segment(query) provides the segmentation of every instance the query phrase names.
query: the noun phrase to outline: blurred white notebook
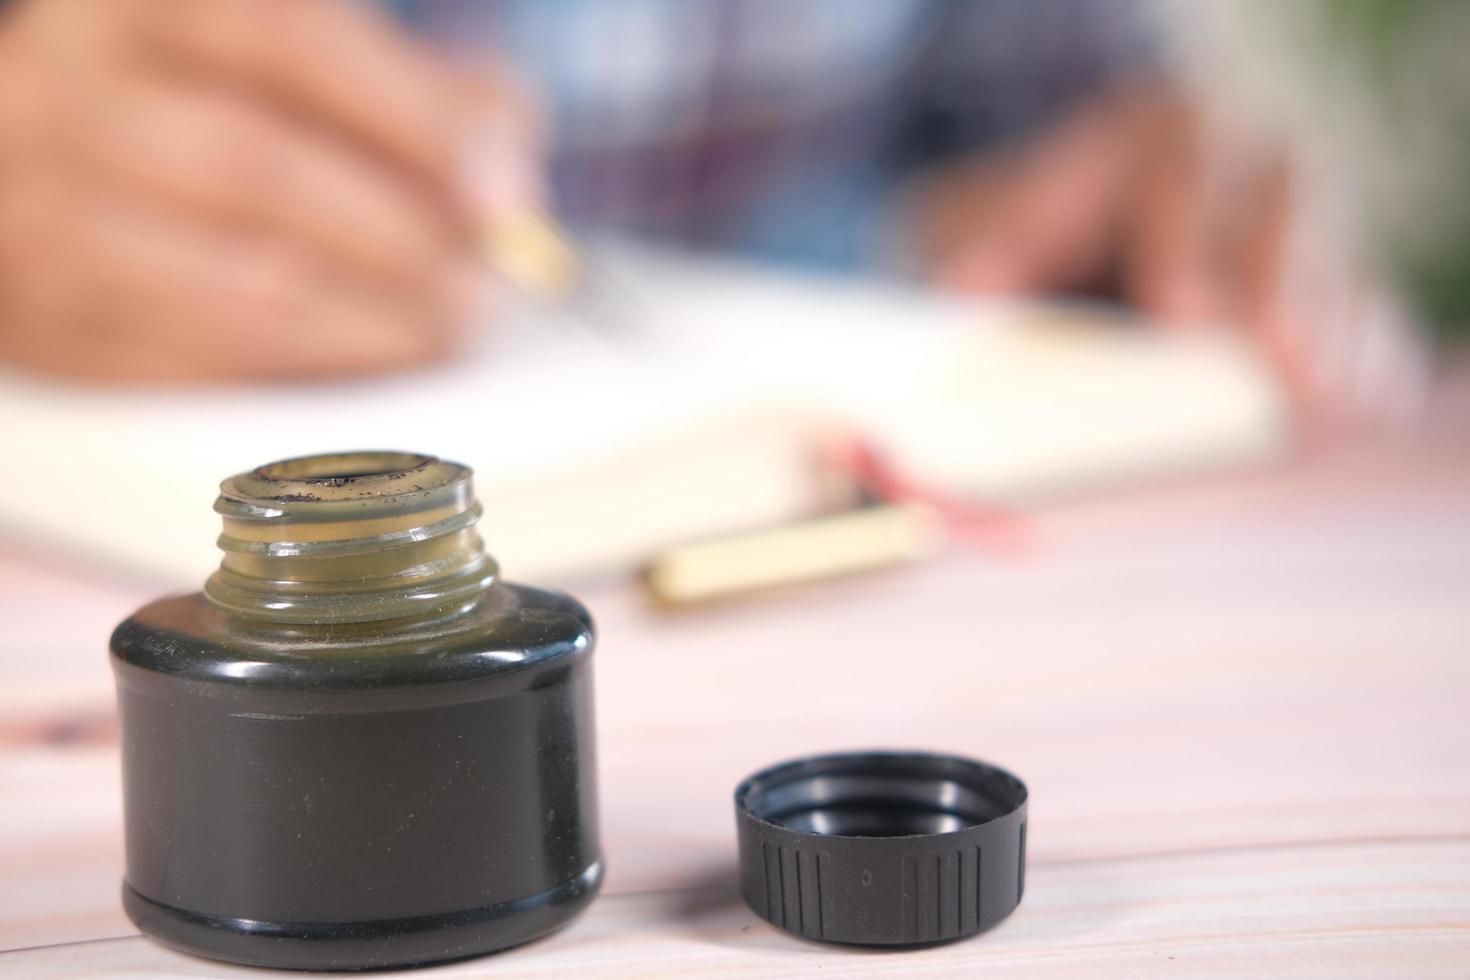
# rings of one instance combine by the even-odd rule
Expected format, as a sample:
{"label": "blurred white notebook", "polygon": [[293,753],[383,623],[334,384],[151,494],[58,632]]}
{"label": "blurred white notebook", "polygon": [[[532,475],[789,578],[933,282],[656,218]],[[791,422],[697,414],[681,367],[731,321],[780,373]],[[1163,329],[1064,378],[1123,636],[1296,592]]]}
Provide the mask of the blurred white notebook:
{"label": "blurred white notebook", "polygon": [[898,286],[793,275],[724,261],[619,247],[599,258],[599,268],[619,289],[628,330],[600,332],[542,315],[518,315],[487,329],[483,344],[455,364],[410,376],[341,384],[160,391],[79,388],[10,372],[0,373],[0,446],[7,468],[0,480],[0,528],[89,559],[188,587],[216,564],[213,500],[220,478],[270,460],[327,450],[390,448],[436,453],[476,467],[488,546],[514,576],[548,576],[629,565],[658,545],[728,528],[789,518],[813,507],[817,491],[806,471],[812,430],[831,423],[854,428],[884,447],[915,476],[992,501],[1023,501],[1122,481],[1257,461],[1283,448],[1287,431],[1284,406],[1266,370],[1228,336],[1129,329],[1085,309],[971,303]]}

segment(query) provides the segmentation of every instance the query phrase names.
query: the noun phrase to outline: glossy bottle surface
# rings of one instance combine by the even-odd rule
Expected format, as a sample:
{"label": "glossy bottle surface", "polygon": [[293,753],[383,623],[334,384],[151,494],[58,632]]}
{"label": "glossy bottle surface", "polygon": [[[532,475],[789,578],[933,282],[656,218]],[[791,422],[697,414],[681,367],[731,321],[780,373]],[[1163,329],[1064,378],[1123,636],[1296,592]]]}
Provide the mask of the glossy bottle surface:
{"label": "glossy bottle surface", "polygon": [[[597,832],[591,662],[593,627],[585,608],[569,597],[493,580],[421,615],[374,620],[350,611],[327,622],[277,622],[242,614],[199,593],[153,602],[119,625],[111,641],[121,716],[128,872],[123,901],[139,928],[186,951],[258,966],[346,969],[410,965],[477,955],[526,942],[563,924],[594,896],[602,874]],[[313,604],[332,589],[312,587],[297,593]],[[465,578],[459,565],[428,576]],[[406,594],[394,575],[394,596]]]}

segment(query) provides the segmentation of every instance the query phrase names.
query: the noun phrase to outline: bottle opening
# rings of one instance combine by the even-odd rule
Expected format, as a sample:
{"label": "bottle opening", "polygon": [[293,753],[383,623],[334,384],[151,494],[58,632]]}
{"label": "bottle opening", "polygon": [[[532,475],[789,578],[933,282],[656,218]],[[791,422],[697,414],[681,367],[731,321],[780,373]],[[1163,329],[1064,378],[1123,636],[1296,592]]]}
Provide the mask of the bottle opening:
{"label": "bottle opening", "polygon": [[333,483],[373,477],[398,477],[426,469],[438,461],[431,455],[384,451],[367,451],[348,453],[315,455],[284,460],[260,466],[254,473],[265,480]]}

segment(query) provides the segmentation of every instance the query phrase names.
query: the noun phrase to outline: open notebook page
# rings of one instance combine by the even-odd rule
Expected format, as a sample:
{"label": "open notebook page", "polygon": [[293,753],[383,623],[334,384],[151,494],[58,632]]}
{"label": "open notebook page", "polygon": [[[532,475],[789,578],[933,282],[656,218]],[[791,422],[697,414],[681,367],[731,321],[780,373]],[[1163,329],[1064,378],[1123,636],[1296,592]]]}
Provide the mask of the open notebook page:
{"label": "open notebook page", "polygon": [[187,390],[86,389],[12,373],[0,374],[0,442],[9,466],[0,480],[0,526],[94,561],[189,588],[216,563],[217,516],[209,509],[221,477],[270,460],[333,449],[392,448],[431,452],[474,465],[485,511],[487,545],[516,576],[541,576],[628,565],[657,545],[695,535],[792,517],[815,505],[806,469],[811,428],[834,424],[854,427],[887,448],[916,476],[989,499],[1019,501],[1130,479],[1261,459],[1281,449],[1286,431],[1282,402],[1266,371],[1228,336],[1124,329],[1098,311],[970,302],[894,285],[801,276],[731,262],[621,246],[598,257],[600,271],[617,284],[624,330],[600,332],[546,313],[518,313],[493,326],[468,355],[454,364],[400,377],[346,383]]}

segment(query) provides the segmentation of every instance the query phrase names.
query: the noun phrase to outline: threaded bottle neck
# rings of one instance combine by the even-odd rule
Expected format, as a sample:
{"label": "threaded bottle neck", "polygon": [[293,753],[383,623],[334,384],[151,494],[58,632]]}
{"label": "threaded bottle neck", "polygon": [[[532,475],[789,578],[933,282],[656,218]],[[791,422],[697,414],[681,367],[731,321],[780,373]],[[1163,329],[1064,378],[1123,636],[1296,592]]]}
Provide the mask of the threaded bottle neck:
{"label": "threaded bottle neck", "polygon": [[482,512],[473,494],[471,469],[430,456],[392,452],[358,452],[303,457],[270,464],[225,480],[214,508],[223,518],[221,568],[206,582],[205,595],[216,606],[244,619],[283,624],[361,623],[448,612],[475,604],[499,571],[474,527]]}

